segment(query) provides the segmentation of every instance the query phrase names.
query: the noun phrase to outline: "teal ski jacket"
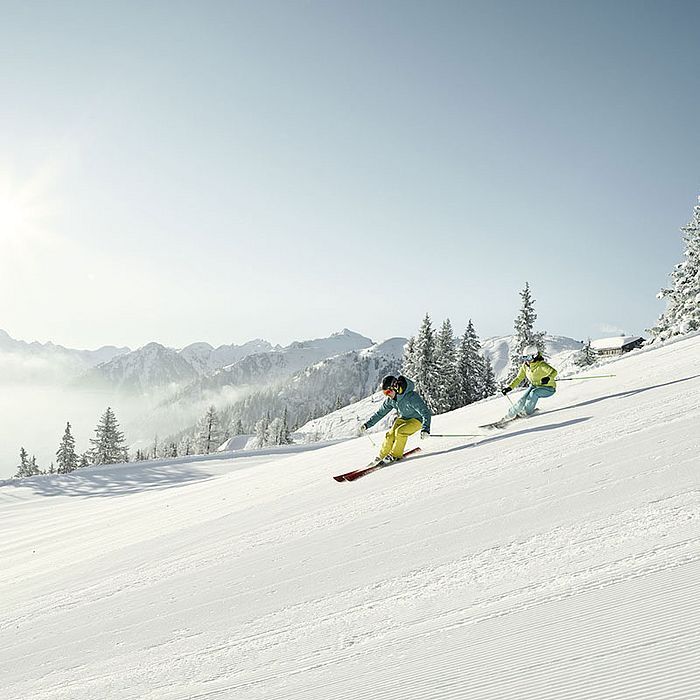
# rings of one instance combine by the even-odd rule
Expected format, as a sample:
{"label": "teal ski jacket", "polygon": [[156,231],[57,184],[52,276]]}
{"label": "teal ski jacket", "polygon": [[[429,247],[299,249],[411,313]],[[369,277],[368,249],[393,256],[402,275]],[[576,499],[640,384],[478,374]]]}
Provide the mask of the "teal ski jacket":
{"label": "teal ski jacket", "polygon": [[422,398],[414,389],[415,385],[412,380],[408,379],[406,389],[402,394],[397,394],[395,399],[387,398],[382,405],[371,417],[364,425],[369,429],[385,416],[392,410],[397,410],[400,418],[407,419],[416,419],[421,421],[422,425],[422,431],[430,433],[431,416],[432,414]]}

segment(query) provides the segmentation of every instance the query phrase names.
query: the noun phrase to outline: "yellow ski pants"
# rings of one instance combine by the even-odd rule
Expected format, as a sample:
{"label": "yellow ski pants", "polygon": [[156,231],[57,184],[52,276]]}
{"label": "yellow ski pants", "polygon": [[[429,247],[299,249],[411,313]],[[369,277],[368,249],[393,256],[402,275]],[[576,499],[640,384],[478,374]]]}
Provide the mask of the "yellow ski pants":
{"label": "yellow ski pants", "polygon": [[383,458],[390,454],[394,457],[399,458],[403,456],[404,450],[408,437],[421,429],[422,425],[421,421],[414,419],[409,419],[397,418],[389,431],[387,432],[379,453],[379,457]]}

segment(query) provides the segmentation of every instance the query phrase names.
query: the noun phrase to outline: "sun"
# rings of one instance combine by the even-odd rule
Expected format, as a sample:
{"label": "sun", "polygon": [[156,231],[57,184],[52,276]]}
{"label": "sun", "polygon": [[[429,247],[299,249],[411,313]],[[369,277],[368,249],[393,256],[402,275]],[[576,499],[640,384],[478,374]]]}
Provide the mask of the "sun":
{"label": "sun", "polygon": [[0,259],[7,264],[7,254],[11,251],[23,254],[36,249],[39,244],[46,245],[54,241],[56,237],[53,228],[58,205],[50,188],[53,178],[53,170],[47,164],[40,167],[26,179],[20,181],[0,160]]}

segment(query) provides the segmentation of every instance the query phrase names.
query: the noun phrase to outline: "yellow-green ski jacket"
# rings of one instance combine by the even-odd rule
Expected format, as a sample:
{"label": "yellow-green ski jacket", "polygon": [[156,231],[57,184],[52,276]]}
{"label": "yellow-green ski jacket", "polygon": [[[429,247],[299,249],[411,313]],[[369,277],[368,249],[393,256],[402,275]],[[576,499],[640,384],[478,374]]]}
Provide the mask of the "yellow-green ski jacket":
{"label": "yellow-green ski jacket", "polygon": [[[543,360],[537,360],[529,363],[523,363],[517,375],[509,385],[513,389],[517,387],[525,378],[535,387],[544,386],[556,389],[556,384],[555,379],[557,375],[557,371]],[[543,384],[541,380],[545,377],[549,377],[549,381]]]}

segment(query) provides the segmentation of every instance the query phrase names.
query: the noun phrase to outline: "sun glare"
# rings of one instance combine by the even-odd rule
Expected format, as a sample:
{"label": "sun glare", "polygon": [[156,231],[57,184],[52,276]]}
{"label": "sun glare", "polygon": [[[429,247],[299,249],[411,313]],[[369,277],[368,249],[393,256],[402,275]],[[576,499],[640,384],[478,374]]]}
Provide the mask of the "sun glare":
{"label": "sun glare", "polygon": [[12,177],[12,173],[0,168],[0,242],[11,242],[16,245],[36,239],[44,234],[44,226],[48,212],[47,205],[46,178],[42,170],[38,171],[34,176],[24,181],[20,181]]}
{"label": "sun glare", "polygon": [[7,238],[19,235],[28,223],[30,217],[25,205],[18,201],[14,201],[5,196],[0,195],[0,238]]}

